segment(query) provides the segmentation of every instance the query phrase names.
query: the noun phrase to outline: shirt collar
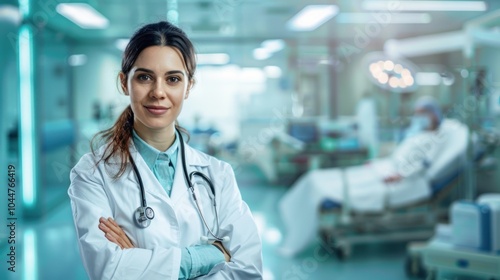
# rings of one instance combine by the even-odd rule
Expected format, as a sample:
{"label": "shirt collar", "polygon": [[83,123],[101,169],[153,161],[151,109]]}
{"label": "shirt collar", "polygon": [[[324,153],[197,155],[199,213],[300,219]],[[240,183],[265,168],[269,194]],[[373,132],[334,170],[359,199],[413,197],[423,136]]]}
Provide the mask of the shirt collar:
{"label": "shirt collar", "polygon": [[163,155],[160,159],[164,159],[166,155],[170,160],[175,162],[176,157],[179,144],[179,138],[176,130],[175,135],[175,139],[173,143],[164,153],[150,145],[146,142],[137,134],[135,130],[133,130],[133,140],[137,150],[144,160],[150,169],[153,170],[156,162],[162,154]]}

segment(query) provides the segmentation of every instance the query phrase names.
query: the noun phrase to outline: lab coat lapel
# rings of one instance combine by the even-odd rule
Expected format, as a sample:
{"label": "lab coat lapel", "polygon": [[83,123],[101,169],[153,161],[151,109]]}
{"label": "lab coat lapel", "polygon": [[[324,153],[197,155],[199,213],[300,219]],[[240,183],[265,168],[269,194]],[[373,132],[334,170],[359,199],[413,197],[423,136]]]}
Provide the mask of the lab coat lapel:
{"label": "lab coat lapel", "polygon": [[206,157],[203,157],[203,155],[192,148],[185,143],[184,142],[185,151],[182,151],[181,146],[178,155],[177,162],[176,166],[173,187],[171,195],[172,202],[174,205],[180,202],[182,199],[189,198],[190,194],[185,177],[183,168],[182,156],[181,152],[185,152],[187,172],[188,176],[192,171],[198,170],[202,167],[208,166],[208,161]]}

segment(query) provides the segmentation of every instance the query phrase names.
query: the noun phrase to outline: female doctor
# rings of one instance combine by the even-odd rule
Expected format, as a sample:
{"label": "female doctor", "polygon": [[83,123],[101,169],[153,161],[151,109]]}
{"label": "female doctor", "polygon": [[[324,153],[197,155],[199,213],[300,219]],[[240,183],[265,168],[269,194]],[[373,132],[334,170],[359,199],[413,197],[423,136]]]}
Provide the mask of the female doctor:
{"label": "female doctor", "polygon": [[204,279],[262,279],[262,259],[260,238],[249,208],[242,200],[232,168],[227,164],[192,148],[183,142],[183,130],[176,125],[176,120],[193,85],[196,64],[193,45],[182,30],[167,22],[159,22],[144,26],[134,34],[124,52],[119,78],[123,92],[130,97],[130,104],[110,129],[101,132],[92,140],[100,139],[102,146],[83,156],[71,173],[71,184],[68,191],[71,202],[80,251],[86,271],[91,279],[189,279],[197,277]]}

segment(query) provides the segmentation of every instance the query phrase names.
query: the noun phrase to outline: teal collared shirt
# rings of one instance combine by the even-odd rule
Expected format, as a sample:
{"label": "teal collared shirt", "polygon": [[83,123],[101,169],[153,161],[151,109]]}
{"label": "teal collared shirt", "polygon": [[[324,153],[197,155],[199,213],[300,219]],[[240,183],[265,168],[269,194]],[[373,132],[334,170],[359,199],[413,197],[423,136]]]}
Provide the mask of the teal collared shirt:
{"label": "teal collared shirt", "polygon": [[153,147],[140,138],[134,129],[133,134],[134,145],[148,166],[169,196],[171,195],[176,164],[177,162],[179,146],[179,138],[176,131],[176,136],[174,142],[167,150],[163,152]]}
{"label": "teal collared shirt", "polygon": [[[153,147],[140,138],[138,134],[133,129],[133,139],[135,147],[148,166],[169,196],[171,195],[175,173],[175,169],[177,162],[179,147],[179,138],[177,133],[173,144],[167,150],[163,152]],[[202,275],[206,275],[215,265],[225,261],[224,256],[215,246],[209,245],[200,245],[183,248],[181,251],[181,262],[180,266],[179,279],[191,279]]]}

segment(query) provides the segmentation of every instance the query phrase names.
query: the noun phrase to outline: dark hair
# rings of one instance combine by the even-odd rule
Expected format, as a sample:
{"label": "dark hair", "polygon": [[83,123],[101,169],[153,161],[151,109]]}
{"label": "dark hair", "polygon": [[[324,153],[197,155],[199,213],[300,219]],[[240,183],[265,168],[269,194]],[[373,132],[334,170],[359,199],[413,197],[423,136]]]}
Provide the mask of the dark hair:
{"label": "dark hair", "polygon": [[[121,72],[127,77],[135,62],[142,51],[147,48],[153,46],[167,46],[175,48],[181,53],[187,72],[189,82],[193,81],[196,68],[195,54],[193,45],[186,35],[184,31],[170,23],[165,21],[155,23],[147,24],[136,31],[131,38],[123,54]],[[121,113],[113,126],[96,134],[91,141],[91,150],[95,156],[95,145],[97,141],[103,141],[107,145],[101,158],[97,163],[101,161],[108,163],[111,158],[115,156],[119,157],[121,164],[120,168],[113,178],[118,178],[125,172],[130,154],[129,147],[131,139],[134,119],[134,115],[130,105]],[[176,121],[175,126],[187,135],[187,131],[179,126]]]}

